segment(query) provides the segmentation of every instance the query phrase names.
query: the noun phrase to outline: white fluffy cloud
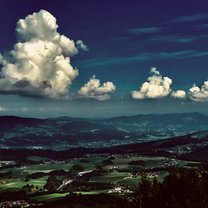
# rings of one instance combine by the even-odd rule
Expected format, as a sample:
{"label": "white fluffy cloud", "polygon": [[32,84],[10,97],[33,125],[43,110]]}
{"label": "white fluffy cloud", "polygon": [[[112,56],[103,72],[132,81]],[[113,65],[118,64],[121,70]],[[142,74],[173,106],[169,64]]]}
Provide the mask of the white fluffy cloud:
{"label": "white fluffy cloud", "polygon": [[192,86],[189,90],[188,94],[190,99],[196,101],[208,101],[208,81],[204,81],[204,83],[199,87],[195,85]]}
{"label": "white fluffy cloud", "polygon": [[79,96],[83,98],[90,98],[95,99],[101,101],[108,100],[112,97],[108,94],[114,92],[116,90],[116,86],[111,82],[106,82],[101,85],[100,80],[95,77],[95,74],[78,92]]}
{"label": "white fluffy cloud", "polygon": [[87,51],[89,50],[87,46],[87,45],[84,44],[82,40],[78,40],[76,43],[77,48],[81,48],[82,50]]}
{"label": "white fluffy cloud", "polygon": [[156,75],[158,75],[159,77],[160,73],[157,69],[156,67],[152,67],[150,70],[150,73]]}
{"label": "white fluffy cloud", "polygon": [[[71,85],[73,80],[78,76],[78,70],[73,67],[70,62],[70,58],[79,52],[73,40],[70,39],[65,36],[58,33],[57,30],[58,26],[56,22],[56,18],[48,12],[44,10],[41,10],[37,13],[33,13],[32,15],[28,15],[25,19],[20,19],[17,23],[16,30],[18,41],[14,46],[13,50],[10,51],[9,54],[1,56],[0,59],[2,66],[0,84],[0,91],[11,93],[14,93],[32,96],[43,96],[55,98],[65,97],[68,96],[68,90]],[[81,40],[82,44],[86,47]]]}
{"label": "white fluffy cloud", "polygon": [[178,91],[174,91],[171,93],[171,97],[177,98],[181,99],[186,98],[186,92],[182,90],[176,90]]}
{"label": "white fluffy cloud", "polygon": [[133,99],[150,99],[161,98],[166,96],[170,94],[172,81],[170,78],[161,76],[159,71],[154,67],[152,69],[151,67],[150,73],[153,75],[149,77],[146,82],[145,81],[139,89],[140,90],[135,90],[131,92],[131,95]]}

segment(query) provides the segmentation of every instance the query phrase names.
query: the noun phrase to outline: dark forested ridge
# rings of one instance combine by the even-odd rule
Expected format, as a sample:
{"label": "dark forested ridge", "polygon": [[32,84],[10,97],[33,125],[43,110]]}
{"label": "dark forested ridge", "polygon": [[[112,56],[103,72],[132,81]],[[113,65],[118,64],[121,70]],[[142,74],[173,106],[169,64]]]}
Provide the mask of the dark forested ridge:
{"label": "dark forested ridge", "polygon": [[[60,160],[64,160],[76,157],[80,157],[86,154],[97,154],[102,153],[121,154],[140,153],[138,154],[157,156],[167,156],[169,157],[195,161],[202,161],[206,162],[208,153],[208,134],[207,130],[202,132],[198,132],[182,136],[174,137],[166,139],[147,142],[122,145],[120,145],[109,147],[93,148],[83,147],[71,148],[67,150],[62,150],[58,151],[49,149],[28,149],[22,148],[4,148],[0,149],[0,160],[13,160],[20,161],[25,159],[30,156],[48,157],[52,159]],[[16,155],[16,158],[13,158],[13,155]]]}
{"label": "dark forested ridge", "polygon": [[208,116],[197,113],[183,113],[179,114],[147,115],[142,115],[110,118],[106,119],[88,119],[64,117],[43,119],[25,118],[10,116],[0,116],[0,148],[24,148],[64,150],[76,147],[86,147],[93,148],[108,147],[134,143],[140,143],[189,134],[195,132],[208,130]]}

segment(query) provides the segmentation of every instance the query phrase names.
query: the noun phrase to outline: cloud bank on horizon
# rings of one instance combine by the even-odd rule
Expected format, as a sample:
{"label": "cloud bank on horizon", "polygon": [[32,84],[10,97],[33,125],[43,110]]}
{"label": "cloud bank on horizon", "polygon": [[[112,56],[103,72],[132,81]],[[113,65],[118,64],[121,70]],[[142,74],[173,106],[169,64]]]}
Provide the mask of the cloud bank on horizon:
{"label": "cloud bank on horizon", "polygon": [[151,75],[153,76],[148,77],[147,81],[143,83],[139,89],[131,92],[131,95],[133,99],[139,99],[137,100],[148,99],[156,99],[165,97],[170,96],[173,98],[182,99],[189,99],[193,101],[208,101],[208,81],[204,81],[204,82],[201,86],[197,86],[194,84],[187,92],[183,90],[175,90],[177,91],[172,90],[171,86],[173,82],[169,77],[162,77],[162,76],[158,70],[154,67],[152,67],[150,71]]}
{"label": "cloud bank on horizon", "polygon": [[204,83],[200,86],[196,86],[194,83],[193,87],[190,88],[188,93],[191,100],[198,101],[208,101],[208,81],[204,81]]}

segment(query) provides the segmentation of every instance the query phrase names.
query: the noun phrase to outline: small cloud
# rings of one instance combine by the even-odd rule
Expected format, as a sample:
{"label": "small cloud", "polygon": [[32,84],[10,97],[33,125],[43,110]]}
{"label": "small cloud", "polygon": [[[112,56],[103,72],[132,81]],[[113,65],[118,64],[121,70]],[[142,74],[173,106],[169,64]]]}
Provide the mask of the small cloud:
{"label": "small cloud", "polygon": [[168,35],[164,35],[156,36],[150,39],[152,41],[168,42],[183,43],[190,43],[195,41],[201,39],[201,35],[200,37],[193,36],[195,37],[191,36],[187,36],[175,35],[170,34],[172,35],[166,34]]}
{"label": "small cloud", "polygon": [[208,19],[208,14],[195,14],[193,15],[185,16],[177,17],[173,19],[170,21],[168,22],[171,23],[185,23],[198,21]]}
{"label": "small cloud", "polygon": [[208,81],[204,81],[204,82],[201,86],[197,86],[194,84],[189,90],[188,94],[190,99],[196,101],[208,101]]}
{"label": "small cloud", "polygon": [[178,91],[174,91],[171,93],[171,97],[181,99],[186,98],[186,92],[182,90],[176,90]]}
{"label": "small cloud", "polygon": [[150,70],[150,73],[153,74],[158,75],[159,77],[160,73],[157,69],[156,67],[152,67]]}
{"label": "small cloud", "polygon": [[131,32],[129,33],[140,34],[146,34],[159,33],[161,30],[161,28],[157,27],[143,27],[139,28],[136,28],[128,30]]}
{"label": "small cloud", "polygon": [[190,50],[185,50],[183,51],[178,51],[162,52],[157,55],[158,54],[154,54],[153,58],[162,59],[160,60],[165,59],[182,59],[198,57],[203,57],[208,55],[208,51],[204,51]]}
{"label": "small cloud", "polygon": [[82,40],[78,40],[76,43],[77,48],[79,49],[79,48],[83,50],[84,51],[88,51],[89,50],[88,46],[84,44]]}
{"label": "small cloud", "polygon": [[112,97],[108,94],[110,93],[112,93],[116,90],[116,86],[111,82],[106,82],[101,85],[100,80],[95,77],[95,75],[78,91],[78,95],[82,98],[88,98],[95,99],[101,101],[109,100]]}
{"label": "small cloud", "polygon": [[1,106],[0,107],[0,112],[3,111],[7,110]]}
{"label": "small cloud", "polygon": [[144,82],[140,88],[131,92],[131,95],[133,99],[150,99],[161,98],[165,97],[169,95],[171,91],[171,87],[172,81],[170,78],[161,76],[159,70],[158,72],[155,67],[151,68],[150,73],[153,75],[149,77],[146,82]]}

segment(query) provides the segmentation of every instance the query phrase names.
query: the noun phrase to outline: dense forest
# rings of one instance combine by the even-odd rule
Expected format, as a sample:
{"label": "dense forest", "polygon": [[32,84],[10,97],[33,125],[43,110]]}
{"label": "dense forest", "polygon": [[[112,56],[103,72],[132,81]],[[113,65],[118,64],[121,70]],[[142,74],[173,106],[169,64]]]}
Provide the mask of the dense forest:
{"label": "dense forest", "polygon": [[159,182],[155,177],[153,180],[148,179],[144,174],[140,183],[139,189],[135,198],[136,200],[137,207],[144,208],[152,208],[150,207],[159,208],[204,208],[208,207],[208,166],[206,163],[202,170],[198,169],[170,168],[169,175],[165,178],[163,182]]}

